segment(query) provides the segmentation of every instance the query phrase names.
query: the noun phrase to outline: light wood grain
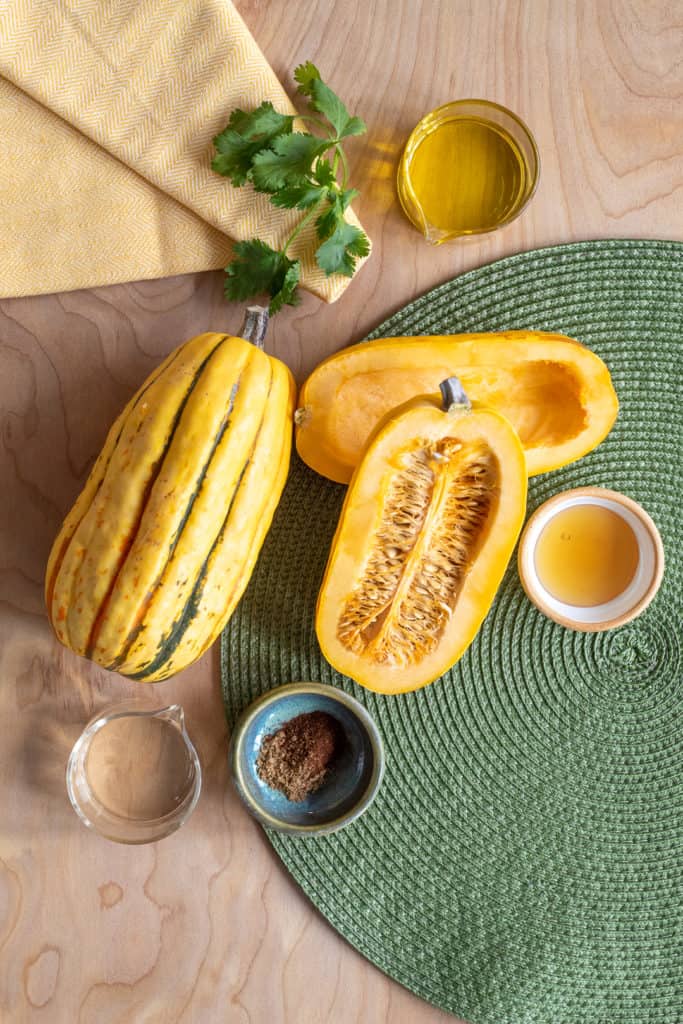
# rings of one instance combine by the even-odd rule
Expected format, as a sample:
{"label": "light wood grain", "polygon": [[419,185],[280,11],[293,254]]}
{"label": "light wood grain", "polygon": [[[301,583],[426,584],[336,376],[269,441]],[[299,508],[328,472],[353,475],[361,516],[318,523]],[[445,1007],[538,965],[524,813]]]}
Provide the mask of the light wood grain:
{"label": "light wood grain", "polygon": [[[241,311],[223,302],[221,274],[200,275],[0,303],[0,683],[2,825],[0,831],[0,1020],[65,1024],[214,1024],[436,1024],[453,1018],[427,1005],[381,974],[335,934],[291,881],[259,831],[239,805],[226,777],[226,730],[220,701],[217,651],[154,692],[160,701],[180,700],[205,768],[205,788],[197,810],[183,831],[152,847],[127,848],[108,843],[83,829],[68,805],[63,779],[68,750],[91,713],[138,691],[134,686],[62,650],[51,637],[43,611],[42,579],[49,546],[119,408],[156,363],[177,343],[205,329],[237,329]],[[310,296],[277,318],[270,333],[270,350],[287,361],[300,379],[322,356],[361,336],[388,314],[430,287],[474,266],[535,246],[596,237],[683,238],[683,3],[658,0],[364,0],[237,0],[239,8],[280,77],[291,87],[291,70],[300,60],[314,59],[351,108],[368,120],[369,136],[350,145],[353,181],[363,190],[357,209],[374,242],[373,258],[336,307],[326,307]],[[472,96],[499,101],[517,111],[535,132],[543,162],[539,189],[524,217],[496,234],[436,249],[428,247],[398,210],[393,181],[400,144],[425,111],[450,99]]]}

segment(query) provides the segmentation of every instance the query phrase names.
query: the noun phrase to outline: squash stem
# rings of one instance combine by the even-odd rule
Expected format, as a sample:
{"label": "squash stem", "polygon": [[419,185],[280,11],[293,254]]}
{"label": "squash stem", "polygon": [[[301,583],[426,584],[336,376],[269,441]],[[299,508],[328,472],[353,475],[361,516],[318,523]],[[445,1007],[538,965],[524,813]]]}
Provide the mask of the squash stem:
{"label": "squash stem", "polygon": [[240,332],[240,336],[253,344],[260,349],[264,349],[264,343],[269,321],[269,313],[267,307],[263,307],[256,305],[247,307],[245,312],[243,324]]}
{"label": "squash stem", "polygon": [[458,377],[453,376],[442,381],[439,385],[443,401],[443,405],[444,411],[449,411],[452,407],[461,408],[467,411],[471,411],[471,402],[466,394]]}

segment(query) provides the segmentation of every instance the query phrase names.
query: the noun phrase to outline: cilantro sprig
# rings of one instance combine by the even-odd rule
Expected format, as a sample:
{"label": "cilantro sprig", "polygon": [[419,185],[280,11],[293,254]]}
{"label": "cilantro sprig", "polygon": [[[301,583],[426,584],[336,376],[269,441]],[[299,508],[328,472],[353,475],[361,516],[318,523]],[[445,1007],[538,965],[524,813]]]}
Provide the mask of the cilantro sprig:
{"label": "cilantro sprig", "polygon": [[363,134],[367,129],[361,118],[350,115],[345,105],[323,81],[316,66],[308,61],[296,68],[294,75],[300,93],[308,99],[309,113],[298,115],[298,119],[315,127],[315,133],[294,131],[294,116],[279,113],[268,100],[253,111],[234,110],[225,129],[213,139],[216,152],[212,162],[212,169],[229,179],[235,188],[251,183],[256,190],[269,195],[271,203],[280,208],[301,210],[303,215],[279,251],[259,239],[238,242],[234,248],[234,258],[226,268],[225,294],[229,299],[239,301],[266,293],[270,295],[270,314],[278,312],[284,304],[295,305],[299,302],[298,288],[301,272],[300,262],[287,256],[290,246],[306,225],[314,220],[319,245],[315,254],[318,266],[328,275],[336,273],[352,277],[358,259],[369,254],[369,241],[363,230],[346,222],[345,212],[359,192],[348,186],[348,163],[342,144],[345,139]]}

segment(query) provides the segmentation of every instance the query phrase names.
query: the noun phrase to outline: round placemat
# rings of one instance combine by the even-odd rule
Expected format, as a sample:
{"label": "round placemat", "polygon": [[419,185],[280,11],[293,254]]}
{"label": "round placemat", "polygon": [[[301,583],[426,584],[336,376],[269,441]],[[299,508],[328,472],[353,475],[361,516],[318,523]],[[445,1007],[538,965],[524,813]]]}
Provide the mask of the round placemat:
{"label": "round placemat", "polygon": [[624,492],[645,506],[661,530],[667,561],[662,589],[646,613],[623,628],[597,635],[569,631],[545,618],[524,596],[513,557],[495,602],[469,652],[440,680],[416,693],[390,697],[372,694],[334,672],[319,653],[314,630],[315,603],[344,491],[295,460],[285,492],[247,592],[222,637],[223,692],[229,721],[260,692],[291,680],[322,680],[356,695],[375,718],[385,739],[387,763],[384,785],[369,812],[351,827],[328,837],[305,840],[270,834],[269,839],[296,880],[332,925],[377,966],[422,997],[476,1024],[673,1024],[683,1020],[681,881],[683,877],[683,732],[681,718],[681,537],[683,482],[683,245],[669,242],[605,241],[566,245],[509,257],[438,287],[383,323],[371,337],[530,328],[564,333],[583,341],[608,363],[620,401],[619,420],[602,446],[576,464],[530,480],[528,511],[565,488],[594,484]]}

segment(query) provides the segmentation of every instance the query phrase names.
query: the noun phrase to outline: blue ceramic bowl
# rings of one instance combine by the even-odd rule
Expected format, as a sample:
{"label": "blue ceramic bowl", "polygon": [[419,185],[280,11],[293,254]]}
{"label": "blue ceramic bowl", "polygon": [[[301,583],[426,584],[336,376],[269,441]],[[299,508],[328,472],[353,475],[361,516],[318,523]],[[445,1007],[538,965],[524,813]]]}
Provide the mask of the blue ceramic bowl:
{"label": "blue ceramic bowl", "polygon": [[[229,763],[236,787],[249,812],[265,826],[279,831],[304,835],[317,835],[334,832],[359,817],[372,802],[380,785],[384,769],[383,743],[375,723],[362,705],[343,691],[328,685],[307,682],[286,685],[267,692],[244,711],[235,725],[230,742]],[[327,712],[337,720],[343,730],[344,740],[342,751],[330,768],[329,777],[318,790],[301,802],[291,802],[280,792],[268,786],[257,774],[256,763],[262,740],[295,716],[314,711]]]}

